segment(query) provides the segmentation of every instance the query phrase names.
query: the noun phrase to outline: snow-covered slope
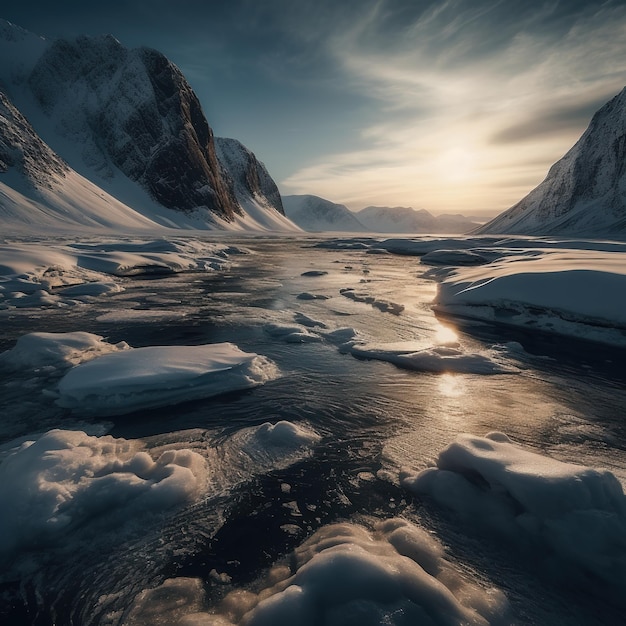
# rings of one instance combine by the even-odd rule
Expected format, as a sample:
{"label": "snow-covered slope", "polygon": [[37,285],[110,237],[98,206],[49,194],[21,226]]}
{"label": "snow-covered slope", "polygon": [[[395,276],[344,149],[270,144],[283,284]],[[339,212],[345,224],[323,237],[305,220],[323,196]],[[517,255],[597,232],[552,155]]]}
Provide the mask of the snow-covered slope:
{"label": "snow-covered slope", "polygon": [[367,230],[349,209],[343,205],[334,203],[330,201],[314,195],[291,195],[282,197],[285,213],[292,221],[305,230],[310,231],[361,232]]}
{"label": "snow-covered slope", "polygon": [[[157,51],[145,48],[130,51],[110,35],[49,42],[0,19],[0,84],[16,109],[25,114],[31,124],[27,142],[34,149],[34,137],[69,166],[101,190],[95,195],[112,196],[120,209],[130,211],[130,220],[160,224],[176,228],[265,229],[294,230],[293,225],[283,217],[278,191],[266,171],[257,170],[257,188],[239,185],[237,170],[230,174],[218,159],[213,135],[196,96],[179,69]],[[17,216],[25,170],[16,177],[7,176],[9,156],[5,149],[5,172],[0,174],[0,182],[9,189],[3,196],[1,211]],[[57,213],[59,185],[52,187],[26,171],[28,197]],[[70,198],[74,186],[62,185],[65,197],[60,203],[71,202],[79,211],[84,198]],[[49,193],[33,198],[32,186],[46,188]],[[119,224],[118,216],[108,221],[105,202],[100,219]],[[66,216],[65,227],[78,216]],[[13,112],[12,132],[17,129]],[[4,137],[5,143],[16,142]]]}
{"label": "snow-covered slope", "polygon": [[30,231],[37,229],[41,231],[72,229],[76,227],[139,230],[158,228],[157,224],[117,200],[72,170],[35,132],[31,125],[12,104],[5,94],[0,91],[0,219],[4,233]]}
{"label": "snow-covered slope", "polygon": [[565,156],[551,167],[545,180],[518,203],[479,229],[479,233],[535,234],[624,237],[626,233],[626,88],[621,93],[606,104],[595,114],[587,130]]}
{"label": "snow-covered slope", "polygon": [[243,226],[252,221],[256,222],[261,229],[278,230],[301,230],[285,216],[282,200],[277,186],[265,167],[256,157],[253,153],[237,140],[228,138],[215,138],[216,153],[219,161],[228,174],[232,190],[237,201],[247,215],[245,221],[235,217],[235,222],[243,222]]}
{"label": "snow-covered slope", "polygon": [[464,233],[476,227],[476,223],[461,215],[445,215],[436,217],[424,209],[416,210],[410,207],[391,207],[369,206],[356,213],[356,217],[369,231],[384,233]]}

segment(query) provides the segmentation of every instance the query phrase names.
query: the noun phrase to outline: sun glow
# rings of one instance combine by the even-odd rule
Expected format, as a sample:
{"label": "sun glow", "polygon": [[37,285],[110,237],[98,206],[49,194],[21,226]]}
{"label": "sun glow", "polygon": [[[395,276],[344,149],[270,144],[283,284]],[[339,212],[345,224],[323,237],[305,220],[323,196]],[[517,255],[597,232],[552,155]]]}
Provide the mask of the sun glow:
{"label": "sun glow", "polygon": [[458,336],[456,332],[451,328],[446,326],[440,325],[437,331],[435,336],[435,340],[438,345],[458,345]]}
{"label": "sun glow", "polygon": [[444,151],[440,154],[436,161],[439,178],[444,182],[455,183],[466,181],[476,174],[474,166],[475,159],[471,151],[461,147],[455,147]]}

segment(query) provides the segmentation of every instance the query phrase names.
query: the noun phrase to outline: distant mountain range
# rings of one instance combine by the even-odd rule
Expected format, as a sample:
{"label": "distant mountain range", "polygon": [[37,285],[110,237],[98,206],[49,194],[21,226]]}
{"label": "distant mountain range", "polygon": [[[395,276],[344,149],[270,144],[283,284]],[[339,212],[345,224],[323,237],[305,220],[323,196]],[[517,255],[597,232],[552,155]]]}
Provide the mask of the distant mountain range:
{"label": "distant mountain range", "polygon": [[464,233],[476,228],[480,224],[462,215],[448,215],[434,216],[426,210],[416,210],[410,207],[367,207],[357,212],[353,212],[343,205],[312,195],[292,195],[283,197],[283,205],[287,216],[304,230],[315,232],[333,231],[338,232],[367,232],[413,234],[420,233]]}
{"label": "distant mountain range", "polygon": [[626,233],[626,89],[625,89],[596,112],[588,128],[578,141],[564,156],[551,167],[545,180],[518,203],[477,230],[480,234],[513,234],[624,237]]}
{"label": "distant mountain range", "polygon": [[75,227],[145,228],[149,227],[298,230],[285,216],[278,188],[264,167],[249,150],[235,140],[215,139],[197,98],[179,69],[160,53],[147,47],[129,51],[111,35],[48,41],[0,19],[0,214],[3,226],[17,228],[40,224],[65,228]]}

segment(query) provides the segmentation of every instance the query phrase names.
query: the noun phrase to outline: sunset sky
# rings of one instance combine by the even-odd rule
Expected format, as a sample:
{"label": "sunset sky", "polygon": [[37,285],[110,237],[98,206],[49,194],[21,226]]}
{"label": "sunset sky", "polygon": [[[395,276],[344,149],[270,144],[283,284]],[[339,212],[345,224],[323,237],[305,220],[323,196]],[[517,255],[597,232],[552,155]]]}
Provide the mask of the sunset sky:
{"label": "sunset sky", "polygon": [[372,204],[414,206],[436,213],[495,214],[515,203],[544,178],[550,165],[571,147],[590,122],[591,114],[626,85],[626,5],[625,1],[531,0],[241,0],[215,1],[113,0],[100,4],[72,1],[50,3],[25,0],[0,10],[0,16],[38,34],[50,37],[111,33],[129,47],[145,45],[159,49],[181,68],[196,91],[215,134],[237,138],[254,151],[266,165],[284,194],[313,193],[356,209]]}

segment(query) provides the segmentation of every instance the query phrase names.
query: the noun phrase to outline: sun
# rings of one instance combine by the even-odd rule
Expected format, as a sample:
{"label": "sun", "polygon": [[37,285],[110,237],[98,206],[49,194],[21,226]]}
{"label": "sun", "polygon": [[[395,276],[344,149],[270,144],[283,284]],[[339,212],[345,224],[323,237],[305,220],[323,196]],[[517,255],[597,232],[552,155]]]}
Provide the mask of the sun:
{"label": "sun", "polygon": [[436,160],[437,169],[441,180],[445,182],[454,183],[466,181],[473,176],[475,159],[472,151],[460,146],[456,146],[442,151]]}

